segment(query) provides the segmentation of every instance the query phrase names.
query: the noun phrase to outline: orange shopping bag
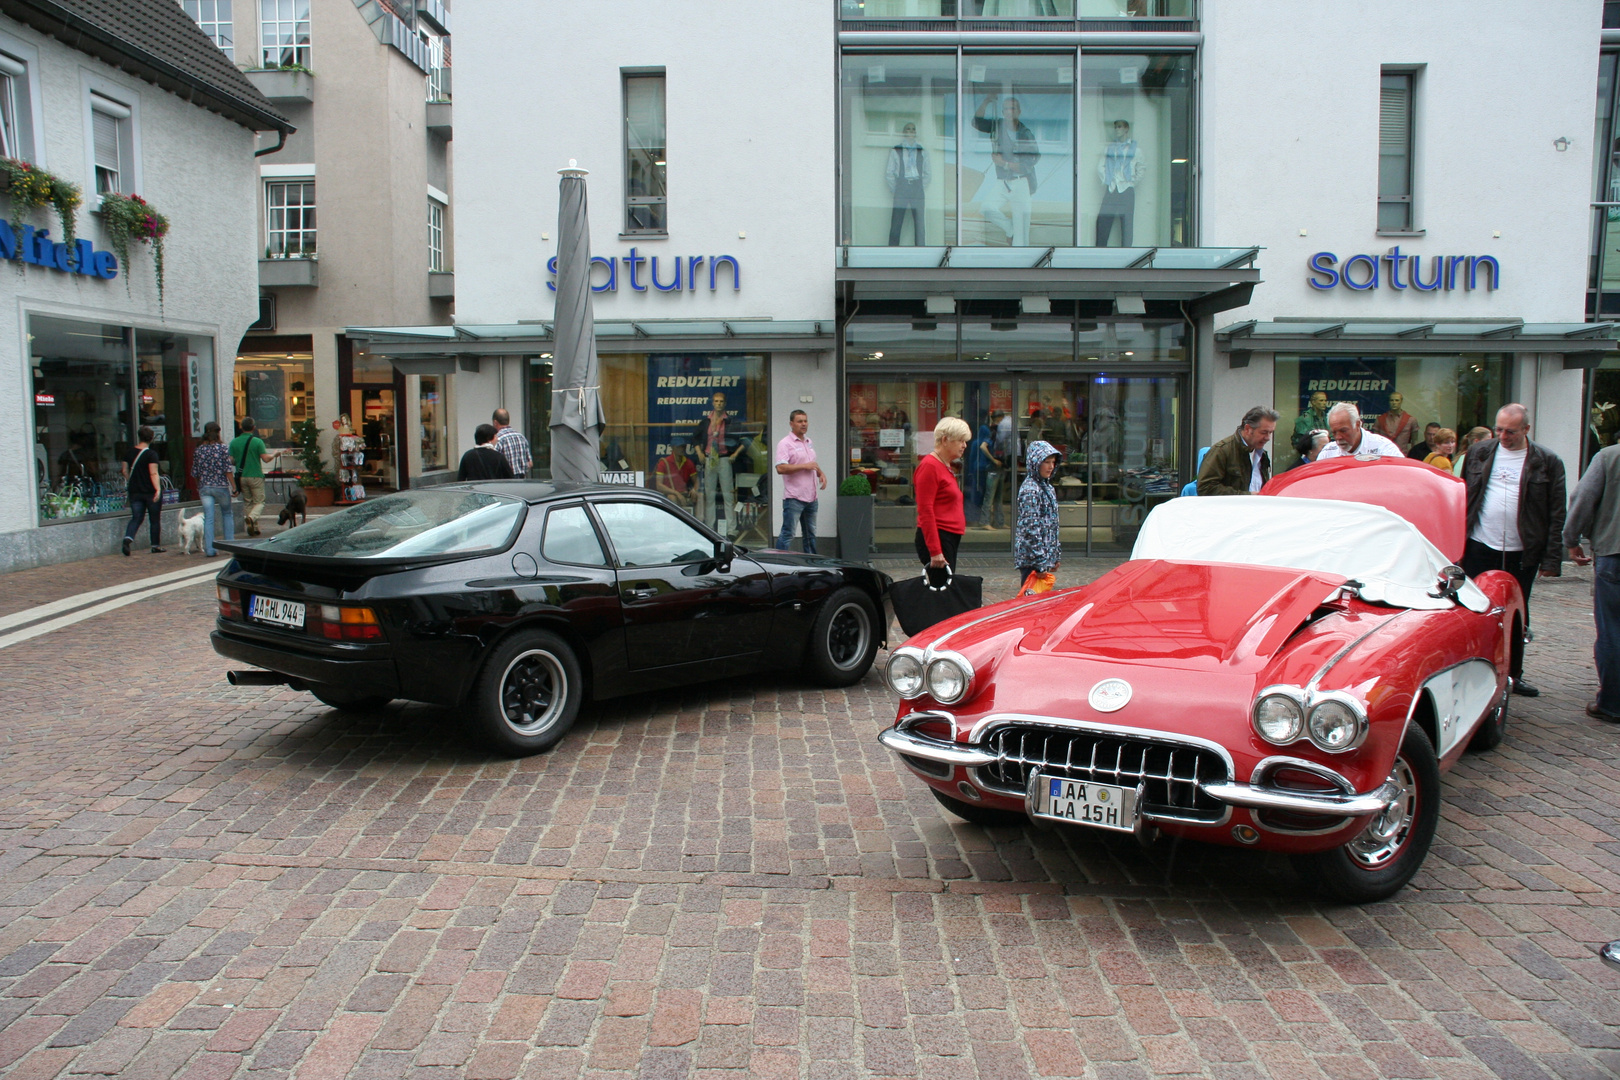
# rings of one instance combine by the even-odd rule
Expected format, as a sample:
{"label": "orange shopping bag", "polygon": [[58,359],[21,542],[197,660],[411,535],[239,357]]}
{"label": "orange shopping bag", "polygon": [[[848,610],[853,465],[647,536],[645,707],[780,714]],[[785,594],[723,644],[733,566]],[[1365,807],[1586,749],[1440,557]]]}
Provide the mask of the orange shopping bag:
{"label": "orange shopping bag", "polygon": [[1021,598],[1043,594],[1052,591],[1055,586],[1055,574],[1032,571],[1023,583],[1015,598]]}

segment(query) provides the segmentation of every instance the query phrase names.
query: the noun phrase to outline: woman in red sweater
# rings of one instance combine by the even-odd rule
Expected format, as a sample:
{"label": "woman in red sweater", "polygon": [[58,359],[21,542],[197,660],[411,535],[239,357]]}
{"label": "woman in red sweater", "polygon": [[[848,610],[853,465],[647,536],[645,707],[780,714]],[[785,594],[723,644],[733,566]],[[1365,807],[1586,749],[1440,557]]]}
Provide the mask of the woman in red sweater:
{"label": "woman in red sweater", "polygon": [[934,449],[919,462],[913,478],[918,524],[915,539],[916,550],[921,561],[930,567],[956,566],[958,548],[966,526],[963,508],[963,494],[950,465],[963,455],[971,436],[971,430],[963,419],[948,417],[938,422],[934,432]]}

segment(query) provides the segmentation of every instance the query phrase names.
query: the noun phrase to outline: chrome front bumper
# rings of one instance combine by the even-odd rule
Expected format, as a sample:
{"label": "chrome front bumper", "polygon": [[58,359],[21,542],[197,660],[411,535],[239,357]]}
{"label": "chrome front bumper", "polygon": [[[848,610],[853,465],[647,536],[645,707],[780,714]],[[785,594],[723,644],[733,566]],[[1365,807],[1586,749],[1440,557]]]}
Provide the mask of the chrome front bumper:
{"label": "chrome front bumper", "polygon": [[[1353,817],[1382,812],[1399,797],[1400,786],[1387,781],[1375,790],[1361,794],[1314,794],[1228,781],[1200,781],[1198,786],[1208,796],[1227,805],[1252,809],[1341,817]],[[902,721],[909,726],[886,729],[878,736],[881,744],[902,756],[954,767],[977,768],[994,763],[997,756],[977,747],[934,739],[910,729],[909,725],[928,719],[954,720],[946,714],[913,714]]]}

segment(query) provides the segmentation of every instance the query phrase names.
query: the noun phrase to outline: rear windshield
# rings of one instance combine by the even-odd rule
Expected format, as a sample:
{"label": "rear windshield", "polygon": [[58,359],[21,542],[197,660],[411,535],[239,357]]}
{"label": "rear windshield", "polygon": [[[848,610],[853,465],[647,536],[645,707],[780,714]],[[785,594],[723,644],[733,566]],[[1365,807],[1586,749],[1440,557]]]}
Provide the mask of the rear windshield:
{"label": "rear windshield", "polygon": [[428,488],[383,496],[318,518],[274,536],[259,546],[261,551],[332,558],[401,558],[463,554],[500,550],[509,544],[527,505],[522,500],[479,491]]}

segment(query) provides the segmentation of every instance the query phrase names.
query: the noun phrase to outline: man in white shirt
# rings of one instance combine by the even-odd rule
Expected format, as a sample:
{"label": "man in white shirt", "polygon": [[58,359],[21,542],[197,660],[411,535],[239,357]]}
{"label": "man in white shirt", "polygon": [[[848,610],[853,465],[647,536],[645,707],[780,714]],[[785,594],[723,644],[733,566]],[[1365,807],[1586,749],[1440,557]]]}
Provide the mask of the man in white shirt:
{"label": "man in white shirt", "polygon": [[[1560,543],[1566,516],[1566,488],[1563,462],[1554,454],[1529,439],[1530,424],[1523,404],[1504,405],[1496,416],[1496,439],[1477,442],[1465,456],[1463,476],[1467,489],[1467,541],[1461,566],[1471,578],[1488,570],[1505,570],[1518,580],[1525,600],[1526,640],[1528,636],[1528,601],[1536,576],[1559,576],[1563,552]],[[1514,641],[1510,664],[1514,693],[1536,697],[1540,690],[1522,679],[1523,641]]]}
{"label": "man in white shirt", "polygon": [[1406,455],[1394,442],[1375,432],[1364,429],[1358,407],[1351,402],[1339,402],[1330,409],[1327,416],[1328,428],[1332,440],[1317,457],[1318,462],[1338,457],[1371,455],[1385,457],[1402,458]]}

